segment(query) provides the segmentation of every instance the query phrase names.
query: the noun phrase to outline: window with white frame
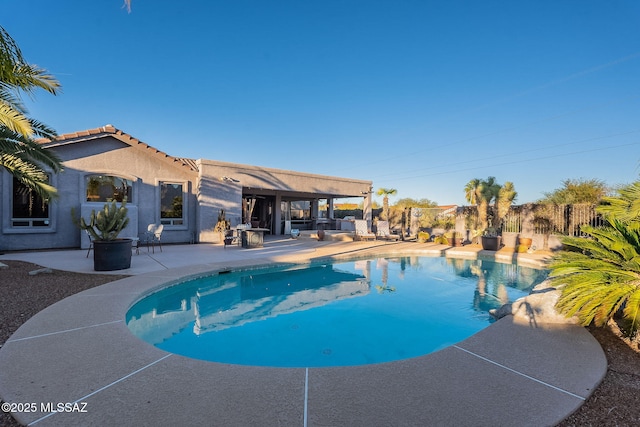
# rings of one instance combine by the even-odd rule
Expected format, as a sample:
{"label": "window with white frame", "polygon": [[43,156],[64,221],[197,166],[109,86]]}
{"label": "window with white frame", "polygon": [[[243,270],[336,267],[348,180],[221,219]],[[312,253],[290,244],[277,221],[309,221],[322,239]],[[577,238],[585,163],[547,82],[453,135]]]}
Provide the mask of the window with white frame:
{"label": "window with white frame", "polygon": [[183,206],[185,185],[183,183],[167,182],[160,182],[160,223],[165,225],[174,226],[180,226],[185,224],[184,211]]}
{"label": "window with white frame", "polygon": [[44,199],[33,190],[29,188],[14,177],[13,182],[12,212],[11,219],[11,227],[16,228],[43,228],[50,227],[51,223],[49,205],[48,201]]}

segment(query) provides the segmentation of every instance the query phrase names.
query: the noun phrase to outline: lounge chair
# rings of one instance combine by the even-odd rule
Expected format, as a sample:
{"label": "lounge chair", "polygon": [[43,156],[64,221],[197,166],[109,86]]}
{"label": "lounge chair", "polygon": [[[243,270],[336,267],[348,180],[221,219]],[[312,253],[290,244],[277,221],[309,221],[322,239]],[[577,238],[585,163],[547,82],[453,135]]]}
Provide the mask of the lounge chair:
{"label": "lounge chair", "polygon": [[365,240],[369,239],[376,240],[376,235],[370,232],[368,228],[367,220],[355,220],[355,240]]}
{"label": "lounge chair", "polygon": [[391,234],[389,227],[389,222],[387,221],[380,221],[380,219],[377,223],[377,230],[376,237],[379,238],[387,240],[398,240],[400,236],[395,234]]}

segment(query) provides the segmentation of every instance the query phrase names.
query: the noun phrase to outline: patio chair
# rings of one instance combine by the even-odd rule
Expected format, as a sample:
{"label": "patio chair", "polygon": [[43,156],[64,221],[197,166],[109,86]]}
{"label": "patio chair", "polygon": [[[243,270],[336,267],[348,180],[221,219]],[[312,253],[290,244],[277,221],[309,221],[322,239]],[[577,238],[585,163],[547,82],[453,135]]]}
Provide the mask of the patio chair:
{"label": "patio chair", "polygon": [[153,254],[155,252],[155,245],[157,244],[162,252],[161,238],[163,230],[163,224],[149,224],[147,228],[147,232],[145,234],[145,242],[147,245],[147,250],[151,246]]}
{"label": "patio chair", "polygon": [[376,239],[376,235],[370,232],[368,228],[367,220],[355,220],[355,236],[356,240],[366,240],[370,239],[374,240]]}
{"label": "patio chair", "polygon": [[93,239],[88,230],[85,230],[85,234],[86,233],[89,240],[89,245],[88,250],[86,256],[86,258],[88,258],[91,250],[93,249]]}
{"label": "patio chair", "polygon": [[380,219],[377,223],[377,231],[376,236],[383,239],[388,240],[398,240],[400,236],[395,234],[391,234],[389,227],[389,222],[387,221],[380,221]]}

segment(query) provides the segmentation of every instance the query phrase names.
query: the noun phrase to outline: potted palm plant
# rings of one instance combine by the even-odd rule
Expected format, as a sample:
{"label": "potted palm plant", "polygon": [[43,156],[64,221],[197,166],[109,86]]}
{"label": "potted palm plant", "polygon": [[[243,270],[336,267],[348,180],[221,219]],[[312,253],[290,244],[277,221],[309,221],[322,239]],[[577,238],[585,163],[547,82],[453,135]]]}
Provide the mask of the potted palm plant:
{"label": "potted palm plant", "polygon": [[103,209],[98,211],[92,210],[88,223],[83,217],[76,219],[73,210],[72,215],[77,226],[88,233],[92,240],[94,252],[94,270],[99,271],[108,271],[125,269],[130,268],[131,262],[131,257],[132,239],[128,238],[117,238],[121,231],[128,225],[129,219],[127,215],[126,200],[125,198],[118,208],[116,201],[105,203]]}

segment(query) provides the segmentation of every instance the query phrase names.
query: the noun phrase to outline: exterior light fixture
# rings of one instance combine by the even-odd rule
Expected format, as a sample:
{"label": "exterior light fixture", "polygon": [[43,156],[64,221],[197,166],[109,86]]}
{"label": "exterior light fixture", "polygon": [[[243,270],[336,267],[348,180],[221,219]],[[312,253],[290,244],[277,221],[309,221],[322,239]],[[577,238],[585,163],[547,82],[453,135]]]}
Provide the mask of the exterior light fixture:
{"label": "exterior light fixture", "polygon": [[373,187],[371,187],[367,190],[369,191],[361,191],[361,195],[362,194],[364,195],[373,193]]}

